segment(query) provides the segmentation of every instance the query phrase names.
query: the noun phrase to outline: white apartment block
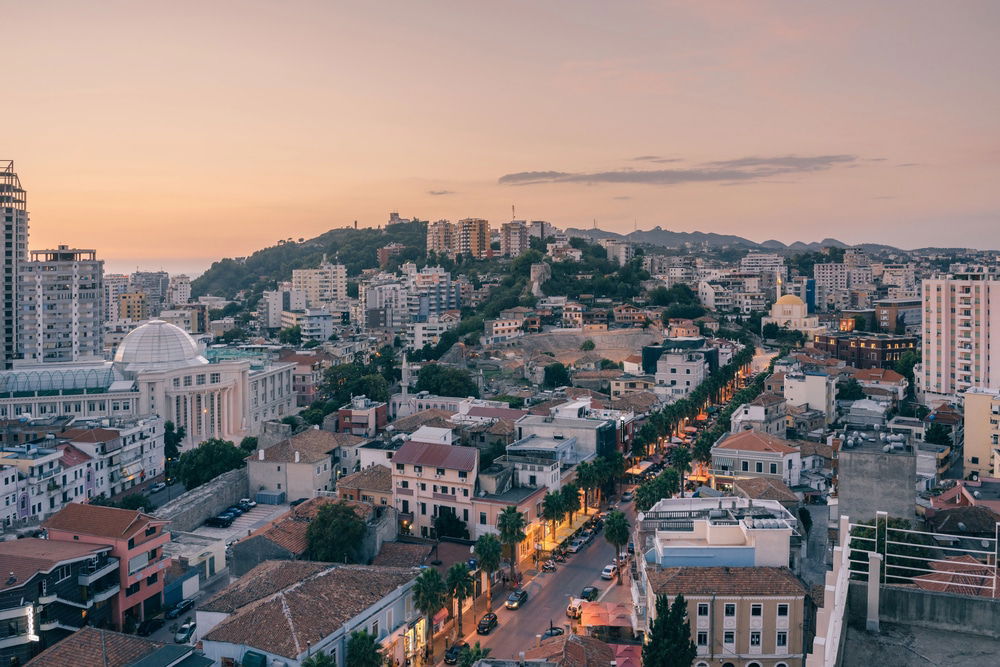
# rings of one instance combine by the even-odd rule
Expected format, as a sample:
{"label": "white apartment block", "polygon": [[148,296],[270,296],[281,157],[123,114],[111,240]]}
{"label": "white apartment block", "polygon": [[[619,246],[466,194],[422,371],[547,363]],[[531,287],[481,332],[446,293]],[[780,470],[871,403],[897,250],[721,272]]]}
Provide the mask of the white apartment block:
{"label": "white apartment block", "polygon": [[264,292],[258,305],[258,310],[260,325],[264,328],[273,329],[282,327],[281,319],[283,311],[298,311],[307,309],[307,295],[305,291],[289,287],[282,289]]}
{"label": "white apartment block", "polygon": [[347,277],[346,266],[339,264],[331,264],[325,260],[315,269],[296,269],[292,271],[292,289],[304,291],[308,308],[317,308],[326,304],[347,299]]}
{"label": "white apartment block", "polygon": [[336,324],[339,324],[339,319],[326,310],[309,308],[305,310],[287,311],[281,311],[281,328],[300,327],[302,341],[313,341],[322,342],[327,341],[334,332]]}
{"label": "white apartment block", "polygon": [[408,324],[406,347],[410,349],[421,349],[426,345],[436,346],[442,335],[448,331],[456,327],[459,322],[458,314],[444,314],[440,316],[436,315],[430,316],[426,322],[416,322]]}
{"label": "white apartment block", "polygon": [[915,376],[925,403],[937,399],[953,399],[972,388],[1000,389],[1000,308],[1000,281],[994,270],[985,267],[959,266],[953,274],[924,280],[922,285],[923,314],[922,361]]}
{"label": "white apartment block", "polygon": [[129,291],[129,277],[125,274],[105,274],[103,279],[104,307],[103,309],[105,321],[110,322],[116,321],[120,319],[119,297]]}
{"label": "white apartment block", "polygon": [[189,302],[191,297],[191,280],[189,276],[180,273],[179,275],[171,276],[167,293],[167,306],[171,306],[185,304]]}
{"label": "white apartment block", "polygon": [[890,285],[905,289],[911,290],[916,288],[916,272],[915,267],[911,264],[887,264],[882,266],[881,284],[886,285]]}
{"label": "white apartment block", "polygon": [[703,306],[709,310],[723,312],[731,310],[733,306],[733,292],[726,287],[703,280],[698,285],[698,292],[699,300]]}
{"label": "white apartment block", "polygon": [[996,477],[999,471],[997,463],[1000,458],[1000,391],[980,389],[972,389],[964,393],[964,444],[963,448],[964,466],[963,471],[967,474],[974,472],[981,477]]}
{"label": "white apartment block", "polygon": [[18,333],[17,320],[19,316],[18,281],[21,265],[26,261],[28,236],[28,222],[29,218],[26,206],[26,194],[20,183],[12,160],[0,161],[0,215],[2,219],[4,235],[4,253],[0,263],[4,269],[0,276],[0,306],[3,310],[0,326],[3,335],[0,341],[0,366],[9,367],[11,360],[15,358],[18,351],[17,338]]}
{"label": "white apartment block", "polygon": [[19,289],[21,298],[19,339],[24,359],[34,363],[69,362],[103,357],[103,261],[97,260],[95,250],[70,249],[67,245],[61,245],[56,249],[31,251],[31,261],[22,264]]}
{"label": "white apartment block", "polygon": [[784,397],[789,405],[800,407],[806,406],[810,409],[818,410],[824,413],[826,425],[832,424],[836,417],[836,379],[823,373],[805,372],[790,372],[785,374],[783,389]]}
{"label": "white apartment block", "polygon": [[516,257],[529,249],[529,236],[527,223],[523,220],[513,220],[502,224],[500,232],[501,255],[511,257]]}
{"label": "white apartment block", "polygon": [[708,363],[703,353],[677,350],[664,352],[657,361],[655,377],[656,385],[654,392],[669,402],[673,402],[688,395],[696,387],[703,382],[709,373]]}
{"label": "white apartment block", "polygon": [[787,277],[787,269],[783,257],[775,253],[768,253],[750,252],[740,260],[739,269],[742,272],[761,273],[765,272],[780,275],[783,280]]}
{"label": "white apartment block", "polygon": [[870,284],[873,279],[873,274],[870,266],[851,266],[846,263],[819,263],[814,265],[814,277],[817,287],[824,287],[830,289],[848,289]]}
{"label": "white apartment block", "polygon": [[632,246],[629,242],[617,239],[600,239],[598,244],[605,249],[609,260],[621,265],[627,264],[634,257],[634,250]]}

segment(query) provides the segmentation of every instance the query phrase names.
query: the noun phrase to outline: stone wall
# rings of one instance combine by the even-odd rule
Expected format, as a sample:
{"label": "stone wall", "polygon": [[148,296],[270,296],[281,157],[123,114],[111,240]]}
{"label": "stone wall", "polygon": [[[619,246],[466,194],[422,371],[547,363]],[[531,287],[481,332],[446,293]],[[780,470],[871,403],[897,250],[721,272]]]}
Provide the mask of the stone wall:
{"label": "stone wall", "polygon": [[[1000,599],[940,593],[917,589],[892,586],[881,586],[880,621],[949,632],[958,632],[1000,639]],[[861,582],[851,582],[848,600],[848,620],[853,627],[865,628],[867,593],[866,583]]]}
{"label": "stone wall", "polygon": [[185,493],[156,510],[153,515],[160,519],[168,520],[172,523],[167,529],[186,532],[194,530],[208,518],[216,515],[242,498],[249,497],[249,488],[247,468],[240,468],[223,474],[207,483]]}

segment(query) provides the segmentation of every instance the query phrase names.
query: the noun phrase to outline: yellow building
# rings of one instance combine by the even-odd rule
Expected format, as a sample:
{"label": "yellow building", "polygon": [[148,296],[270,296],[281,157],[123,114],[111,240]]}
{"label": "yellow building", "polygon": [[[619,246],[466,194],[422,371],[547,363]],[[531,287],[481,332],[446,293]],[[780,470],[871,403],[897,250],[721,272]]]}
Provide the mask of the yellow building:
{"label": "yellow building", "polygon": [[149,311],[147,294],[143,292],[128,292],[119,295],[119,317],[122,319],[138,321],[149,319]]}
{"label": "yellow building", "polygon": [[996,453],[1000,445],[1000,391],[975,388],[964,392],[964,474],[975,472],[981,477],[996,477],[998,472],[996,463],[1000,463],[1000,456]]}

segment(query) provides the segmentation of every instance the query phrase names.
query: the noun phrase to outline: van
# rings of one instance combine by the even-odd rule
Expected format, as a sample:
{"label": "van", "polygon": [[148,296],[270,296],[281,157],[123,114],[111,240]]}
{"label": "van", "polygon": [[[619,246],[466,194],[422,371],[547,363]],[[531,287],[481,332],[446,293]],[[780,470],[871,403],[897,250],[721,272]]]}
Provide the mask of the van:
{"label": "van", "polygon": [[581,618],[580,617],[584,600],[580,598],[572,598],[567,606],[566,613],[567,617],[575,619]]}

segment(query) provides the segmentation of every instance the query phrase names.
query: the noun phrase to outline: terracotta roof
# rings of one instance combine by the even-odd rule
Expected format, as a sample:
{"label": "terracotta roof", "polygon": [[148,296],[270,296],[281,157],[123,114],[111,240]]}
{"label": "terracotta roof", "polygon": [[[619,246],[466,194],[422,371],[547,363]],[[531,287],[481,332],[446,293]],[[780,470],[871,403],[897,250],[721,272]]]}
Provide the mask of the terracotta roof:
{"label": "terracotta roof", "polygon": [[625,410],[629,410],[637,412],[644,412],[649,410],[659,404],[660,401],[654,392],[644,391],[639,391],[629,392],[621,396],[610,401],[610,406],[612,409]]}
{"label": "terracotta roof", "polygon": [[444,468],[469,472],[475,469],[478,458],[478,450],[474,447],[418,442],[410,440],[406,442],[395,454],[392,460],[393,464],[410,464]]}
{"label": "terracotta roof", "polygon": [[[439,422],[445,422],[456,413],[450,410],[434,408],[420,411],[409,416],[397,419],[390,424],[396,431],[406,433],[411,433],[423,425],[439,426]],[[442,427],[452,426],[449,423]]]}
{"label": "terracotta roof", "polygon": [[805,586],[788,568],[778,567],[677,567],[667,568],[649,567],[647,571],[651,586],[657,594],[695,596],[711,595],[730,596],[804,596],[806,592]]}
{"label": "terracotta roof", "polygon": [[929,564],[936,572],[913,577],[913,585],[924,590],[991,598],[1000,596],[1000,591],[993,591],[993,568],[978,561],[970,555],[964,554],[960,556],[944,557],[945,562],[933,561]]}
{"label": "terracotta roof", "polygon": [[736,490],[748,498],[756,500],[775,500],[781,502],[798,502],[798,498],[786,484],[780,480],[761,477],[752,477],[754,478],[737,479],[734,483]]}
{"label": "terracotta roof", "polygon": [[615,661],[615,651],[610,645],[596,638],[572,634],[555,637],[545,640],[540,645],[525,652],[525,658],[532,660],[543,660],[554,663],[559,667],[605,667]]}
{"label": "terracotta roof", "polygon": [[833,459],[834,451],[832,447],[826,444],[807,441],[803,441],[799,443],[799,449],[801,457],[812,456],[820,456],[827,459]]}
{"label": "terracotta roof", "polygon": [[379,493],[392,494],[392,474],[390,469],[383,465],[377,464],[341,478],[337,482],[337,488],[344,488],[375,491]]}
{"label": "terracotta roof", "polygon": [[69,429],[60,433],[60,437],[76,442],[89,443],[99,443],[112,441],[120,437],[120,433],[116,430],[104,429],[100,428],[88,429],[77,429]]}
{"label": "terracotta roof", "polygon": [[377,566],[404,567],[418,567],[425,564],[432,550],[432,545],[400,542],[384,542],[379,552],[374,559],[372,565]]}
{"label": "terracotta roof", "polygon": [[[358,444],[366,440],[349,434],[335,434],[327,431],[316,429],[309,429],[304,431],[263,450],[265,461],[272,462],[294,463],[296,451],[300,453],[300,463],[311,464],[327,459],[332,451],[342,445]],[[259,450],[247,458],[247,460],[259,460]]]}
{"label": "terracotta roof", "polygon": [[268,560],[255,567],[243,576],[198,606],[198,610],[212,612],[231,613],[253,602],[269,596],[302,580],[307,577],[323,571],[328,568],[330,564],[305,561],[288,561]]}
{"label": "terracotta roof", "polygon": [[[354,565],[311,564],[325,568],[240,607],[204,636],[203,640],[243,645],[295,660],[312,645],[316,645],[339,629],[346,622],[377,603],[390,593],[412,581],[420,571],[416,568],[389,568]],[[238,582],[250,578],[259,568],[255,568]]]}
{"label": "terracotta roof", "polygon": [[633,354],[628,356],[624,360],[624,362],[631,363],[635,363],[642,364],[642,359],[641,355]]}
{"label": "terracotta roof", "polygon": [[326,497],[320,496],[309,500],[291,509],[288,514],[293,518],[311,520],[317,516],[321,508],[326,505],[342,503],[354,509],[355,513],[362,519],[367,519],[373,510],[372,505],[359,501],[346,500],[332,497]]}
{"label": "terracotta roof", "polygon": [[583,371],[574,372],[573,377],[575,379],[580,379],[584,380],[589,379],[616,379],[621,373],[620,369],[609,369],[607,370]]}
{"label": "terracotta roof", "polygon": [[936,511],[933,516],[927,519],[933,532],[956,534],[968,534],[972,535],[985,534],[993,535],[995,531],[996,523],[1000,523],[1000,517],[988,507],[981,506],[962,506]]}
{"label": "terracotta roof", "polygon": [[262,532],[259,536],[275,544],[284,548],[293,554],[298,555],[304,554],[308,548],[307,534],[309,522],[288,519],[271,526]]}
{"label": "terracotta roof", "polygon": [[492,435],[510,435],[516,432],[516,427],[513,421],[505,419],[499,419],[489,425],[489,426],[486,432]]}
{"label": "terracotta roof", "polygon": [[70,665],[77,667],[125,667],[164,647],[164,644],[136,636],[86,626],[42,652],[26,664],[32,667],[63,667]]}
{"label": "terracotta roof", "polygon": [[45,528],[73,533],[112,538],[128,537],[143,531],[151,524],[164,525],[169,523],[138,511],[78,503],[71,503],[42,523]]}
{"label": "terracotta roof", "polygon": [[64,468],[69,468],[86,463],[92,459],[92,457],[74,446],[69,444],[63,444],[56,447],[63,453],[60,462]]}
{"label": "terracotta roof", "polygon": [[780,371],[773,373],[765,379],[765,383],[770,383],[783,382],[785,377],[785,373]]}
{"label": "terracotta roof", "polygon": [[874,368],[862,369],[856,370],[853,374],[854,378],[860,382],[871,382],[895,384],[900,384],[905,381],[905,377],[895,371],[890,369]]}
{"label": "terracotta roof", "polygon": [[467,413],[470,417],[493,418],[497,419],[502,418],[514,421],[522,416],[529,413],[525,410],[509,408],[476,407],[471,407]]}
{"label": "terracotta roof", "polygon": [[595,399],[606,399],[610,398],[609,394],[602,393],[591,389],[579,387],[566,387],[564,392],[567,398],[575,400],[580,398],[589,397]]}
{"label": "terracotta roof", "polygon": [[788,441],[777,437],[755,431],[744,431],[727,436],[715,449],[739,450],[746,451],[769,452],[784,454],[798,452],[796,448],[789,446]]}
{"label": "terracotta roof", "polygon": [[764,392],[748,403],[748,405],[759,406],[765,406],[778,404],[785,401],[784,397],[778,394],[771,392]]}
{"label": "terracotta roof", "polygon": [[[34,538],[26,538],[0,542],[0,570],[5,578],[0,583],[0,590],[23,586],[25,582],[38,572],[50,572],[59,562],[91,556],[100,552],[110,550],[110,546],[105,546],[58,540],[46,540]],[[7,583],[8,573],[12,573],[15,579],[13,583]]]}

